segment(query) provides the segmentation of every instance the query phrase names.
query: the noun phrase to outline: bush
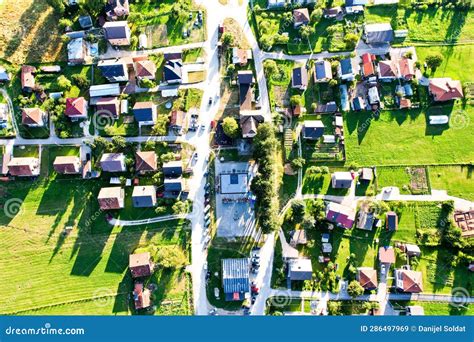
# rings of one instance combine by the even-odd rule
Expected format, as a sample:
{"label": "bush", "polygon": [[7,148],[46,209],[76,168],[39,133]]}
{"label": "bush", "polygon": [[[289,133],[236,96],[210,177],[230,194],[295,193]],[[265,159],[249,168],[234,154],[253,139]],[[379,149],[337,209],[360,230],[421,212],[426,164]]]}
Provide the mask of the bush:
{"label": "bush", "polygon": [[174,246],[161,246],[158,250],[155,256],[155,260],[157,264],[165,268],[171,269],[175,269],[184,267],[187,263],[187,259],[185,254],[181,249]]}
{"label": "bush", "polygon": [[239,126],[235,118],[231,117],[226,117],[223,121],[222,127],[225,134],[226,135],[231,138],[236,138],[239,136],[240,132]]}
{"label": "bush", "polygon": [[62,75],[58,77],[57,81],[58,87],[62,90],[69,90],[72,86],[72,84],[70,80],[63,75]]}
{"label": "bush", "polygon": [[90,83],[86,76],[85,76],[81,74],[73,74],[71,77],[73,83],[79,87],[81,89],[85,89],[89,87],[90,85]]}

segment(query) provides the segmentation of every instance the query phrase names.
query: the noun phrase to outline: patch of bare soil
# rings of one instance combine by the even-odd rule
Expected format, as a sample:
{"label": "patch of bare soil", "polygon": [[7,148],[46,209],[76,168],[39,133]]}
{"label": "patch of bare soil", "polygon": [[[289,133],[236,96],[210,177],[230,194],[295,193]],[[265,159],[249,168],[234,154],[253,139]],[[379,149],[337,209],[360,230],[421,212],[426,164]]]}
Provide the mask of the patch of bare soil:
{"label": "patch of bare soil", "polygon": [[223,23],[225,30],[225,32],[230,32],[233,36],[235,40],[235,45],[243,49],[249,49],[250,45],[247,40],[239,23],[233,19],[231,18],[226,18]]}

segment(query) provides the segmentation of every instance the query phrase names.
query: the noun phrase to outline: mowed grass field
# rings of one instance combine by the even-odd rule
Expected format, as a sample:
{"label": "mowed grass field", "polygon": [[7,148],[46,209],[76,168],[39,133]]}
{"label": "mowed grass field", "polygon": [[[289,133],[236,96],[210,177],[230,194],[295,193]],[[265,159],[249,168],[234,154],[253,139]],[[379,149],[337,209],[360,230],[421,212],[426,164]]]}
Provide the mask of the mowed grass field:
{"label": "mowed grass field", "polygon": [[474,160],[474,150],[470,147],[474,145],[474,107],[470,106],[463,108],[457,104],[453,108],[443,107],[439,110],[429,109],[432,114],[451,114],[451,128],[447,125],[437,126],[427,126],[427,112],[418,110],[406,111],[382,111],[379,119],[374,119],[369,112],[356,113],[350,112],[345,115],[345,134],[347,162],[355,162],[361,165],[381,165],[455,163],[468,163]]}
{"label": "mowed grass field", "polygon": [[462,166],[435,166],[429,167],[431,187],[434,189],[447,190],[449,195],[460,197],[469,200],[474,201],[474,174],[473,176],[474,168],[471,166]]}
{"label": "mowed grass field", "polygon": [[5,59],[13,63],[20,64],[26,62],[40,62],[60,60],[65,60],[65,55],[63,52],[63,44],[58,26],[59,17],[54,13],[52,8],[47,4],[47,0],[19,0],[17,1],[6,1],[0,5],[0,22],[2,23],[0,45],[0,59]]}
{"label": "mowed grass field", "polygon": [[[19,181],[6,184],[2,187],[3,197],[16,202],[4,202],[0,215],[0,267],[4,281],[1,290],[0,313],[35,314],[129,314],[131,310],[130,296],[132,289],[132,280],[128,271],[128,257],[136,248],[151,245],[173,245],[186,251],[189,240],[189,234],[186,221],[172,221],[145,226],[123,227],[112,227],[105,222],[104,214],[97,210],[96,197],[96,184],[79,180],[49,180]],[[182,271],[160,271],[152,279],[159,286],[155,292],[157,311],[161,310],[162,303],[182,303],[176,309],[175,314],[187,314],[186,276]],[[66,226],[74,226],[73,230],[67,237],[61,233]],[[14,203],[22,204],[16,211]]]}
{"label": "mowed grass field", "polygon": [[430,69],[427,74],[431,77],[450,77],[457,80],[461,80],[463,82],[470,82],[474,81],[474,74],[471,72],[467,72],[474,70],[474,45],[459,45],[457,46],[431,46],[427,47],[417,46],[416,49],[418,60],[424,63],[426,56],[433,53],[440,53],[443,57],[443,61],[440,67],[438,67],[433,73]]}

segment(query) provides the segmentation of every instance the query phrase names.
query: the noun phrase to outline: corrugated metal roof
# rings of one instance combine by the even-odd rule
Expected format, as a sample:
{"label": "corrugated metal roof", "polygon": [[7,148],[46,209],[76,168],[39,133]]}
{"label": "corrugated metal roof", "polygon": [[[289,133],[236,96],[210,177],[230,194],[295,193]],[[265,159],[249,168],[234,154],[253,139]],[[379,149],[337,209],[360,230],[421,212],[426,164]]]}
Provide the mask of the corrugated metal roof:
{"label": "corrugated metal roof", "polygon": [[249,287],[250,263],[249,258],[242,258],[238,259],[222,259],[222,273],[224,293],[249,292]]}

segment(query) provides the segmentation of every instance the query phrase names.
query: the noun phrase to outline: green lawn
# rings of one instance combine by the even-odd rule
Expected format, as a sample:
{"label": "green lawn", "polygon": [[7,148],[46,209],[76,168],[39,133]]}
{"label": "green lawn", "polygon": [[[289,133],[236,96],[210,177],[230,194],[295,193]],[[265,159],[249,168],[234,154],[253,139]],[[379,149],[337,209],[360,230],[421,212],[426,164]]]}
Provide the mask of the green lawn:
{"label": "green lawn", "polygon": [[186,63],[195,63],[199,58],[203,58],[205,54],[205,51],[202,49],[204,48],[193,48],[195,49],[191,49],[183,50],[183,62]]}
{"label": "green lawn", "polygon": [[411,175],[407,172],[405,167],[377,167],[377,185],[378,191],[385,187],[395,186],[399,188],[401,194],[408,194],[412,193],[409,191]]}
{"label": "green lawn", "polygon": [[[94,182],[74,180],[40,180],[36,182],[23,181],[6,184],[5,189],[8,198],[15,198],[22,204],[19,212],[8,217],[3,209],[0,213],[0,248],[0,268],[8,281],[3,285],[0,303],[2,313],[10,313],[17,312],[45,314],[129,314],[129,304],[125,296],[131,292],[132,282],[127,270],[128,262],[128,255],[138,247],[144,247],[150,245],[172,245],[187,250],[189,235],[185,221],[172,221],[152,225],[120,228],[108,225],[98,208],[96,197],[100,182]],[[155,295],[158,299],[155,303],[159,308],[161,302],[169,299],[176,300],[185,296],[185,277],[179,272],[170,272],[173,274],[161,275],[154,281],[158,283],[158,289]],[[74,226],[73,231],[67,237],[61,234],[65,226]],[[37,308],[42,309],[36,312],[30,311]]]}
{"label": "green lawn", "polygon": [[391,22],[393,29],[409,29],[408,40],[413,41],[455,41],[472,40],[474,37],[474,16],[473,11],[463,11],[456,9],[447,9],[440,7],[437,8],[431,7],[426,10],[416,9],[405,9],[396,5],[389,5],[385,6],[367,6],[365,13],[365,19],[367,23]]}
{"label": "green lawn", "polygon": [[446,163],[462,163],[474,160],[474,149],[467,147],[474,145],[474,137],[471,133],[474,129],[474,107],[470,106],[463,108],[458,103],[452,108],[448,106],[438,107],[438,109],[431,108],[430,112],[438,114],[449,114],[454,117],[451,129],[445,125],[437,127],[427,125],[426,110],[413,110],[409,112],[399,111],[382,111],[379,119],[373,119],[370,113],[365,112],[359,113],[350,112],[344,115],[345,121],[345,138],[347,150],[346,154],[348,162],[355,162],[361,165],[384,165]]}
{"label": "green lawn", "polygon": [[391,301],[392,306],[397,310],[403,310],[407,306],[415,305],[422,306],[424,310],[425,315],[440,316],[451,315],[465,315],[474,316],[474,308],[472,305],[468,305],[467,308],[460,308],[453,306],[448,303],[433,302],[417,301]]}
{"label": "green lawn", "polygon": [[319,174],[311,175],[306,172],[305,171],[303,175],[303,179],[302,190],[303,194],[317,194],[338,195],[342,196],[348,193],[348,189],[336,189],[332,188],[331,183],[331,174]]}
{"label": "green lawn", "polygon": [[443,57],[443,61],[440,67],[438,67],[433,73],[430,69],[428,73],[430,77],[450,77],[457,80],[461,80],[463,82],[474,81],[473,73],[467,72],[465,70],[474,70],[474,45],[459,45],[457,46],[431,46],[427,47],[421,46],[416,47],[418,59],[423,63],[427,55],[434,53],[440,53]]}
{"label": "green lawn", "polygon": [[474,201],[474,187],[473,170],[472,166],[435,166],[429,167],[431,185],[433,189],[447,190],[449,195],[460,197],[469,200]]}

